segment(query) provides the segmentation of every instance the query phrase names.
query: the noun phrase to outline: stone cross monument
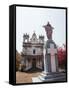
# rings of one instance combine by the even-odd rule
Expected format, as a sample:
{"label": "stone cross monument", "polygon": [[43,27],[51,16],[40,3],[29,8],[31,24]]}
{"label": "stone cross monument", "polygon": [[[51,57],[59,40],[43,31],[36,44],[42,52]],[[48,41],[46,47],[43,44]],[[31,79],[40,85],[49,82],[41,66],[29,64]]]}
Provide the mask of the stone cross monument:
{"label": "stone cross monument", "polygon": [[59,72],[58,64],[57,51],[57,47],[55,43],[52,39],[52,37],[53,29],[54,29],[48,21],[48,24],[43,26],[45,29],[48,40],[47,40],[45,45],[44,48],[44,71],[37,77],[32,78],[32,81],[35,82],[48,82],[61,81],[66,81],[66,73],[62,72]]}
{"label": "stone cross monument", "polygon": [[54,29],[48,21],[48,24],[43,26],[45,29],[48,40],[47,40],[45,48],[46,52],[45,60],[46,70],[45,68],[46,73],[57,72],[58,72],[58,64],[57,51],[57,47],[55,43],[52,39],[52,37],[53,29]]}

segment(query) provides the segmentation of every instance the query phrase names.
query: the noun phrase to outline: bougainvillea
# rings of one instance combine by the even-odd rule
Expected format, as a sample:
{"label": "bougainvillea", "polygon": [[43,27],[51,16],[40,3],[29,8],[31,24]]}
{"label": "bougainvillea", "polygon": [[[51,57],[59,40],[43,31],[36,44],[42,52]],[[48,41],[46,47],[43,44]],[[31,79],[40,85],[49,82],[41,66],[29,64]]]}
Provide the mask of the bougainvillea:
{"label": "bougainvillea", "polygon": [[65,44],[63,48],[61,47],[58,48],[58,61],[60,67],[61,65],[61,67],[66,65],[66,47]]}

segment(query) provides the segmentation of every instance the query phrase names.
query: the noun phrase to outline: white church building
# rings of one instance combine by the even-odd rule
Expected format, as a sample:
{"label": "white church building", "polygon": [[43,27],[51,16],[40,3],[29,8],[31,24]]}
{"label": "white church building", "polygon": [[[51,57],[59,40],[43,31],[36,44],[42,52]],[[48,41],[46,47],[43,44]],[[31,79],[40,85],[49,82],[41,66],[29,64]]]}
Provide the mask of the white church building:
{"label": "white church building", "polygon": [[23,35],[23,47],[22,54],[23,52],[23,57],[21,61],[21,65],[22,64],[25,66],[21,68],[25,71],[27,71],[31,69],[35,70],[36,69],[41,69],[42,71],[44,64],[43,59],[44,61],[43,57],[44,58],[43,54],[44,40],[44,36],[41,35],[41,37],[40,35],[38,39],[37,36],[35,32],[34,32],[31,38],[29,36],[27,33]]}

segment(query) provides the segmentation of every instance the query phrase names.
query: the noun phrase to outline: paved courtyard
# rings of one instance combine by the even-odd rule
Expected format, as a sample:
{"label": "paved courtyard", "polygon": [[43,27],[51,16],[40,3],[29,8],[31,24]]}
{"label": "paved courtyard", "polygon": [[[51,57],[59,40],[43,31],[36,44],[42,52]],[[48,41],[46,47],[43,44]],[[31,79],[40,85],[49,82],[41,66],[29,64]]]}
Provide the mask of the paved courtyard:
{"label": "paved courtyard", "polygon": [[20,71],[16,72],[16,83],[32,83],[32,77],[36,77],[36,76],[40,75],[41,72],[18,72]]}

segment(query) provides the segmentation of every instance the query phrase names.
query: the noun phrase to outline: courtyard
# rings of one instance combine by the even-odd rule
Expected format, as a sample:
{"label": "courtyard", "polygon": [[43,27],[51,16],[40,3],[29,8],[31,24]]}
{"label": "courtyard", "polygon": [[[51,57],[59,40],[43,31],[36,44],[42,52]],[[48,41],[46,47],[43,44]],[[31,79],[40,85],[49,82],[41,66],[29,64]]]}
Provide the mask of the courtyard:
{"label": "courtyard", "polygon": [[34,72],[21,72],[17,71],[16,74],[16,83],[32,83],[32,77],[36,77],[40,75],[41,73],[41,71],[37,72],[36,71]]}

